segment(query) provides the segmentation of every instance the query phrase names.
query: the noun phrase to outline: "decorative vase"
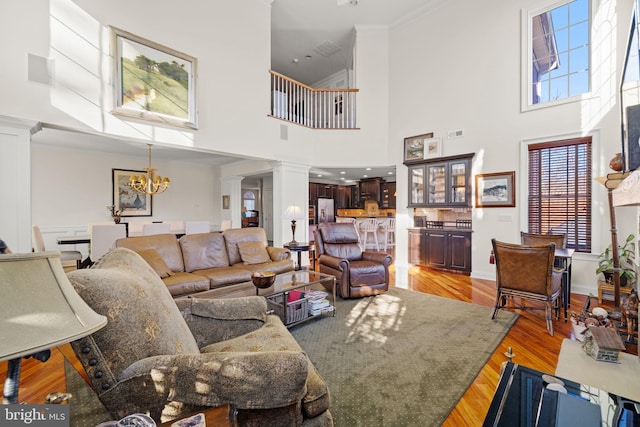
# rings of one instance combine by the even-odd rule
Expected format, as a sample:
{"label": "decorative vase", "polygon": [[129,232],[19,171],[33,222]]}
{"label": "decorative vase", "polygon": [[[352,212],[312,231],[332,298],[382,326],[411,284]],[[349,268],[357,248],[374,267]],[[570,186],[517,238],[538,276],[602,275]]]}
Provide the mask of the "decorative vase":
{"label": "decorative vase", "polygon": [[115,224],[119,224],[121,221],[121,216],[119,215],[115,215],[113,218],[113,219],[115,223]]}
{"label": "decorative vase", "polygon": [[620,173],[623,169],[624,165],[623,160],[622,153],[617,153],[611,160],[609,164],[610,168],[615,171]]}

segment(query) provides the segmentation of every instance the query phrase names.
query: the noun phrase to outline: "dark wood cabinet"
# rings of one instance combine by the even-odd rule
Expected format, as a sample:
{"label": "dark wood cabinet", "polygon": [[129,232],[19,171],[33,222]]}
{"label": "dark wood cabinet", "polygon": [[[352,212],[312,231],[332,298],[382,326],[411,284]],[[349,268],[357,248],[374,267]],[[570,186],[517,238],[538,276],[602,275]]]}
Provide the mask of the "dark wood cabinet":
{"label": "dark wood cabinet", "polygon": [[381,208],[396,208],[396,182],[388,182],[381,185]]}
{"label": "dark wood cabinet", "polygon": [[373,200],[380,204],[381,200],[380,194],[381,192],[381,185],[383,181],[379,178],[372,178],[374,179],[360,180],[360,197],[364,203],[365,200]]}
{"label": "dark wood cabinet", "polygon": [[352,207],[352,186],[337,186],[334,192],[335,196],[336,209],[346,209]]}
{"label": "dark wood cabinet", "polygon": [[471,273],[471,231],[447,230],[434,230],[419,228],[409,230],[408,248],[409,262],[413,264],[422,265],[445,270],[458,272]]}
{"label": "dark wood cabinet", "polygon": [[408,179],[409,207],[430,207],[434,208],[449,207],[471,207],[471,192],[470,173],[472,154],[464,155],[439,158],[408,166]]}

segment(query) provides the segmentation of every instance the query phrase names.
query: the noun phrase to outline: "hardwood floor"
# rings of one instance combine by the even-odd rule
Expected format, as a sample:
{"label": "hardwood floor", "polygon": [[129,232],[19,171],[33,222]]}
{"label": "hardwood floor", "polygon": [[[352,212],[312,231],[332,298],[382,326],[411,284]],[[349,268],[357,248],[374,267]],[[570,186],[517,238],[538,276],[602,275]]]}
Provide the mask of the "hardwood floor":
{"label": "hardwood floor", "polygon": [[[498,382],[500,367],[507,358],[504,354],[510,346],[515,356],[513,362],[549,373],[554,373],[562,341],[565,337],[574,339],[570,322],[554,321],[555,334],[552,338],[548,333],[545,326],[544,311],[522,311],[519,319],[444,423],[443,426],[481,426]],[[409,288],[417,291],[486,306],[492,306],[495,298],[495,285],[493,281],[474,279],[465,276],[431,271],[423,268],[413,267],[409,273]],[[59,350],[53,349],[51,359],[45,363],[29,359],[23,360],[19,396],[21,402],[42,403],[49,392],[56,391],[65,391],[63,357]],[[584,304],[587,296],[579,295],[571,295],[571,309],[578,311]],[[0,362],[0,377],[5,378],[7,362]],[[637,347],[626,345],[630,351],[636,353]],[[392,274],[392,286],[395,278]]]}

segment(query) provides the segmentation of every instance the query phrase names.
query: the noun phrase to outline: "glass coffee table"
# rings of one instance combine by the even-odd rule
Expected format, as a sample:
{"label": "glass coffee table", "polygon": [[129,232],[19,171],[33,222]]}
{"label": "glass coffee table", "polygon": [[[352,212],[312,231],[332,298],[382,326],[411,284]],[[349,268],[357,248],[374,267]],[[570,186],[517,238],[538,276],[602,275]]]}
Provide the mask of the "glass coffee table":
{"label": "glass coffee table", "polygon": [[290,327],[317,317],[329,314],[335,317],[336,311],[335,305],[336,295],[335,276],[308,270],[298,270],[277,275],[273,285],[265,289],[256,289],[256,294],[266,298],[269,307],[274,314],[278,315],[286,326]]}
{"label": "glass coffee table", "polygon": [[269,310],[279,316],[286,326],[290,327],[314,318],[329,315],[335,316],[336,285],[334,276],[309,270],[296,270],[277,275],[273,285],[264,289],[259,289],[250,281],[227,286],[197,293],[190,296],[197,298],[228,298],[255,295],[266,297]]}

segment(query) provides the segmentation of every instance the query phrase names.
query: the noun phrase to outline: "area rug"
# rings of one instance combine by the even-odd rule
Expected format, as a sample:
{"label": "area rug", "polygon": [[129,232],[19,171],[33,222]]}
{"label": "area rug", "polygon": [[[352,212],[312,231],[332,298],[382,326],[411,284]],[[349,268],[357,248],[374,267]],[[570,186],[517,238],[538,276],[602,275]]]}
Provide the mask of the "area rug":
{"label": "area rug", "polygon": [[[294,327],[290,331],[311,359],[329,386],[332,400],[331,410],[336,426],[439,426],[459,400],[517,319],[518,315],[502,310],[496,320],[491,320],[490,308],[393,287],[387,293],[378,296],[351,300],[338,299],[336,303],[336,316],[315,319]],[[66,363],[67,387],[74,395],[70,404],[71,427],[91,427],[110,418],[96,397],[73,367]]]}
{"label": "area rug", "polygon": [[496,349],[518,317],[515,313],[501,311],[495,320],[491,319],[491,308],[471,304],[399,288],[392,288],[386,293],[378,296],[352,300],[338,300],[336,318],[316,319],[291,329],[293,335],[307,353],[327,383],[331,394],[331,410],[336,426],[440,426]]}

